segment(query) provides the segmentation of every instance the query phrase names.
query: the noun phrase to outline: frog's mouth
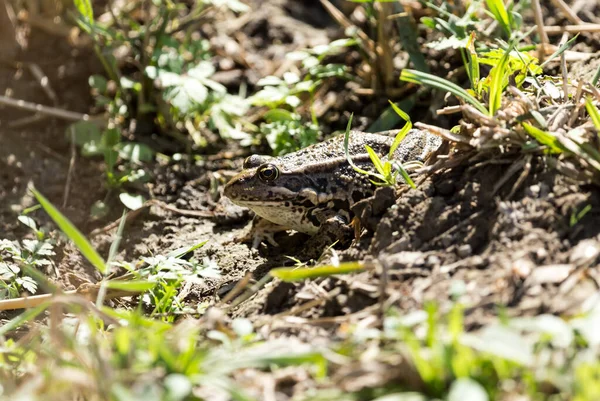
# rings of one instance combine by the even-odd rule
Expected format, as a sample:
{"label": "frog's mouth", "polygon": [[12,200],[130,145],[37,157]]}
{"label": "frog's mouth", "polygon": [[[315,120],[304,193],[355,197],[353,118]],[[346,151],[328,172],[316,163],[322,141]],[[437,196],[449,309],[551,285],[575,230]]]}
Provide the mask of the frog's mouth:
{"label": "frog's mouth", "polygon": [[237,205],[250,207],[254,205],[260,206],[277,207],[285,206],[285,203],[296,202],[299,194],[283,187],[262,187],[258,189],[254,186],[246,183],[243,178],[238,181],[231,180],[225,187],[223,192],[224,196],[228,197]]}

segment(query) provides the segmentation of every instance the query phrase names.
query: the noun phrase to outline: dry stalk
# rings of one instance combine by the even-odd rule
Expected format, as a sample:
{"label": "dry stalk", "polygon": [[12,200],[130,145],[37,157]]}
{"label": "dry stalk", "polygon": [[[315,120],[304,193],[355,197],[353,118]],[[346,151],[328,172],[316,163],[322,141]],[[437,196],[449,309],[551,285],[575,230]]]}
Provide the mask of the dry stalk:
{"label": "dry stalk", "polygon": [[553,4],[563,12],[566,18],[574,24],[579,25],[584,23],[570,7],[562,0],[551,0]]}
{"label": "dry stalk", "polygon": [[600,24],[585,24],[581,25],[576,25],[554,26],[547,26],[543,27],[543,29],[547,35],[557,35],[565,33],[565,32],[570,33],[593,33],[600,32]]}
{"label": "dry stalk", "polygon": [[22,100],[18,100],[5,96],[0,95],[0,104],[12,107],[26,110],[59,118],[72,121],[86,121],[90,120],[90,116],[88,115],[47,106]]}
{"label": "dry stalk", "polygon": [[532,5],[534,12],[535,20],[540,38],[541,43],[542,47],[538,53],[540,62],[543,62],[545,58],[545,50],[549,43],[548,35],[544,28],[544,25],[542,11],[539,0],[532,0]]}

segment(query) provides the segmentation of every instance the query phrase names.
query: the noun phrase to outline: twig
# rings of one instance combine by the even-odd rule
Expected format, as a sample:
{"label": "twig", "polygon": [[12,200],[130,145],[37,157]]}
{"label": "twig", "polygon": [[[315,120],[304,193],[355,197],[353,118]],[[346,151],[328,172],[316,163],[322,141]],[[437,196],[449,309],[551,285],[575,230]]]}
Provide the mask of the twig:
{"label": "twig", "polygon": [[58,98],[55,92],[50,85],[48,77],[38,65],[34,63],[27,63],[26,65],[31,73],[38,81],[38,82],[42,88],[54,105],[58,105]]}
{"label": "twig", "polygon": [[68,202],[75,163],[76,161],[76,155],[75,130],[73,127],[69,127],[69,131],[71,138],[71,156],[69,164],[63,196],[63,202],[62,207],[66,209]]}
{"label": "twig", "polygon": [[513,186],[510,192],[507,197],[507,199],[511,199],[518,189],[521,187],[525,180],[527,178],[531,171],[532,165],[532,154],[527,154],[525,162],[524,167],[522,172]]}
{"label": "twig", "polygon": [[525,159],[521,159],[511,165],[502,176],[495,185],[492,191],[491,195],[494,196],[514,174],[525,166]]}
{"label": "twig", "polygon": [[43,114],[72,121],[86,121],[90,120],[90,116],[88,115],[47,106],[22,100],[18,100],[5,96],[0,95],[0,104]]}
{"label": "twig", "polygon": [[46,119],[51,118],[47,115],[44,115],[37,113],[30,116],[28,116],[12,121],[8,124],[8,127],[14,129],[24,127],[24,126],[40,122]]}
{"label": "twig", "polygon": [[547,33],[544,28],[543,16],[539,0],[532,0],[532,6],[534,11],[535,21],[542,46],[538,53],[540,62],[544,62],[545,53],[546,49],[549,44],[549,41]]}
{"label": "twig", "polygon": [[469,138],[461,135],[455,134],[450,131],[436,126],[425,124],[426,123],[416,122],[415,127],[422,130],[427,131],[441,137],[442,138],[452,142],[462,143],[469,144]]}
{"label": "twig", "polygon": [[585,24],[581,25],[576,25],[554,26],[547,26],[543,27],[546,34],[551,35],[556,35],[561,34],[565,32],[570,33],[593,33],[600,32],[600,24]]}
{"label": "twig", "polygon": [[[562,81],[564,101],[568,102],[569,91],[568,80],[568,73],[566,59],[564,52],[560,56],[560,63],[561,67]],[[568,33],[565,32],[560,42],[559,47],[563,46],[567,42],[568,38]]]}
{"label": "twig", "polygon": [[[353,26],[353,25],[340,10],[336,7],[328,0],[319,0],[329,14],[344,28],[346,29]],[[376,48],[375,42],[361,29],[357,28],[356,35],[363,41],[365,46],[365,50],[368,54],[371,62],[374,62],[375,58],[375,54]]]}
{"label": "twig", "polygon": [[381,274],[379,279],[380,285],[379,292],[380,290],[379,299],[379,317],[381,325],[383,326],[386,312],[386,301],[389,297],[388,296],[389,268],[389,263],[388,258],[378,258],[378,263],[381,268]]}
{"label": "twig", "polygon": [[581,108],[585,105],[584,104],[581,100],[582,98],[584,81],[582,80],[581,79],[578,83],[577,89],[574,98],[574,103],[576,106],[575,110],[571,113],[569,119],[568,124],[569,128],[573,126],[580,113]]}
{"label": "twig", "polygon": [[[66,303],[74,303],[72,302],[65,302],[65,295],[80,295],[91,301],[95,298],[100,288],[100,284],[84,284],[76,290],[66,291],[59,294],[45,294],[4,300],[0,300],[0,311],[32,308],[53,300]],[[105,299],[107,300],[116,298],[133,296],[138,294],[142,291],[135,291],[113,290],[109,289]],[[77,298],[76,297],[72,300],[76,302]]]}
{"label": "twig", "polygon": [[243,278],[236,284],[232,290],[228,292],[224,298],[216,305],[218,307],[227,304],[245,289],[250,281],[252,277],[252,272],[247,272]]}
{"label": "twig", "polygon": [[247,300],[255,294],[269,282],[274,278],[269,274],[267,274],[250,288],[241,295],[234,300],[231,304],[223,309],[226,311],[230,311],[239,305]]}
{"label": "twig", "polygon": [[551,0],[554,5],[558,8],[564,13],[566,18],[573,23],[578,25],[580,24],[584,24],[584,20],[583,22],[572,9],[562,0]]}
{"label": "twig", "polygon": [[[151,199],[143,204],[139,209],[128,211],[124,217],[127,223],[131,222],[134,219],[140,214],[140,212],[154,205],[177,214],[189,217],[208,218],[215,217],[217,214],[211,211],[200,211],[179,209],[156,199]],[[119,226],[120,223],[123,216],[113,222],[101,228],[93,230],[89,235],[91,237],[107,232]]]}

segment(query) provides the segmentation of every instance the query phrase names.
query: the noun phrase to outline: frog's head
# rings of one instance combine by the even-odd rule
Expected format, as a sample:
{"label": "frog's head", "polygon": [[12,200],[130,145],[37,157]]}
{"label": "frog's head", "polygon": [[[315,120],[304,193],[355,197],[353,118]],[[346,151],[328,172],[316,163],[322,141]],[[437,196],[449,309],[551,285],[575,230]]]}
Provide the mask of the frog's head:
{"label": "frog's head", "polygon": [[278,161],[278,159],[267,156],[254,155],[247,158],[244,162],[243,171],[232,178],[226,185],[224,189],[224,195],[231,199],[236,204],[252,208],[254,206],[280,206],[285,207],[285,202],[291,202],[297,199],[300,193],[305,187],[302,183],[302,175],[295,171],[286,171]]}

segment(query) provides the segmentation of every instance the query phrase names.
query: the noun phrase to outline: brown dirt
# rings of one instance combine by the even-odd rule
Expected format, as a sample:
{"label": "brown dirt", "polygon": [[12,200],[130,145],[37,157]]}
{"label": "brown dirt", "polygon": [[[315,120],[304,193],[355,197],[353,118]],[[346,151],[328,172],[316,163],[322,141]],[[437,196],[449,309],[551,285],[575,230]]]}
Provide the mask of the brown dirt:
{"label": "brown dirt", "polygon": [[[437,301],[444,310],[458,296],[468,307],[468,322],[471,328],[481,325],[502,308],[515,315],[571,312],[599,287],[595,268],[600,254],[600,194],[597,187],[581,186],[555,173],[538,159],[532,159],[530,172],[521,178],[521,168],[500,187],[495,187],[518,157],[478,161],[429,177],[415,190],[402,189],[399,197],[385,189],[363,204],[360,220],[367,231],[351,248],[337,252],[342,260],[371,260],[378,266],[375,270],[349,276],[318,279],[293,285],[274,280],[231,312],[262,323],[266,317],[298,317],[315,320],[377,310],[378,302],[395,305],[404,310],[419,308],[428,301]],[[252,214],[235,206],[219,195],[226,178],[240,166],[241,159],[155,166],[151,195],[180,209],[221,212],[217,219],[186,217],[154,205],[127,225],[120,258],[131,260],[208,240],[207,245],[196,251],[196,256],[215,259],[223,276],[194,289],[187,298],[190,303],[221,300],[248,272],[258,281],[273,267],[294,264],[287,256],[299,256],[303,234],[278,234],[279,248],[263,245],[257,251],[231,241],[245,231]],[[27,185],[33,183],[55,204],[61,206],[72,152],[65,138],[65,122],[50,118],[38,123],[11,128],[13,122],[31,114],[3,107],[0,111],[1,144],[0,151],[0,228],[3,238],[17,239],[27,232],[16,220],[19,212],[35,203],[27,191]],[[19,60],[37,63],[49,76],[49,81],[59,96],[59,107],[85,113],[92,107],[86,77],[101,70],[89,52],[70,48],[62,38],[52,38],[33,29],[27,50],[17,56]],[[257,67],[244,73],[250,83],[272,71],[273,59],[280,59],[286,52],[327,38],[323,26],[333,29],[326,14],[311,27],[302,21],[307,17],[301,7],[283,2],[273,2],[278,18],[257,17],[240,28],[251,40],[250,49],[268,47],[271,51]],[[76,156],[71,191],[62,210],[85,233],[108,224],[111,220],[89,221],[89,210],[94,202],[105,197],[101,162]],[[15,98],[50,104],[45,94],[26,69],[0,66],[0,87],[3,93],[10,91]],[[60,276],[52,278],[72,288],[69,273],[94,282],[96,275],[70,245],[60,249],[56,259]],[[94,244],[106,256],[115,230],[94,236]],[[295,332],[302,339],[315,329],[308,326],[301,329],[291,323],[285,329]],[[588,205],[593,206],[583,219],[571,226],[571,216]],[[339,105],[338,117],[349,103],[367,100],[351,96],[347,102]],[[39,210],[33,217],[50,227],[48,218]],[[218,194],[211,193],[210,182],[221,183]],[[295,311],[297,307],[316,300],[313,307]],[[279,41],[279,47],[269,47],[270,41]],[[293,29],[285,23],[294,20]]]}

